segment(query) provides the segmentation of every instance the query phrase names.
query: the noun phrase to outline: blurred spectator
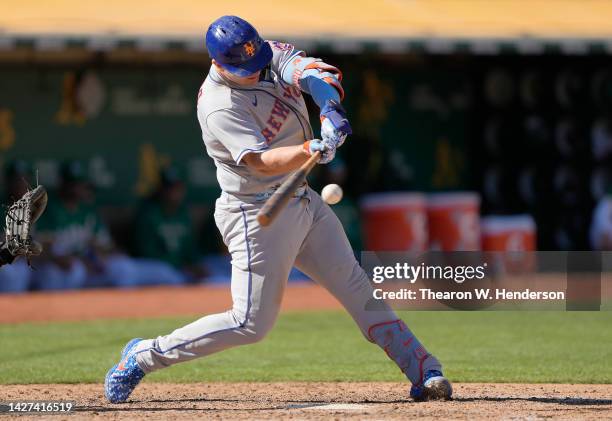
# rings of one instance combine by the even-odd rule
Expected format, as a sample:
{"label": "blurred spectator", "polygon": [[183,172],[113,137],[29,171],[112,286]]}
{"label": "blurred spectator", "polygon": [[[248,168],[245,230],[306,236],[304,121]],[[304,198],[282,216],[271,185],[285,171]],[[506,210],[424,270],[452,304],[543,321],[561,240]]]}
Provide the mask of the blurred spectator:
{"label": "blurred spectator", "polygon": [[128,257],[117,250],[108,231],[98,216],[93,205],[93,193],[86,179],[83,166],[77,161],[70,161],[62,164],[60,171],[60,185],[57,198],[49,202],[47,211],[39,221],[40,240],[44,242],[47,259],[43,261],[34,275],[35,284],[40,289],[59,289],[108,286],[112,285],[129,287],[138,285],[162,283],[177,284],[182,282],[181,278],[159,266],[156,262],[142,261]]}
{"label": "blurred spectator", "polygon": [[97,274],[103,271],[101,263],[98,259],[99,255],[111,251],[112,242],[106,229],[99,219],[94,209],[89,203],[91,196],[90,188],[86,181],[84,170],[80,162],[73,161],[63,163],[60,169],[60,185],[57,197],[49,201],[47,212],[40,220],[39,226],[40,238],[44,245],[46,259],[37,270],[34,276],[38,289],[55,289],[78,288],[84,287],[90,271]]}
{"label": "blurred spectator", "polygon": [[590,237],[591,247],[595,250],[612,250],[612,194],[608,193],[602,197],[593,212],[590,230]]}
{"label": "blurred spectator", "polygon": [[[6,197],[3,203],[8,206],[21,197],[30,187],[32,175],[31,167],[25,161],[17,160],[8,164],[5,170]],[[5,265],[0,268],[0,292],[22,292],[28,290],[31,282],[31,271],[25,259],[21,258],[9,265]]]}
{"label": "blurred spectator", "polygon": [[185,185],[177,169],[173,167],[163,168],[160,174],[160,185],[157,191],[148,199],[144,201],[137,213],[134,240],[134,247],[136,255],[141,257],[163,261],[186,274],[191,279],[200,279],[204,277],[205,272],[202,266],[197,264],[199,255],[194,235],[194,226],[184,202],[185,194]]}

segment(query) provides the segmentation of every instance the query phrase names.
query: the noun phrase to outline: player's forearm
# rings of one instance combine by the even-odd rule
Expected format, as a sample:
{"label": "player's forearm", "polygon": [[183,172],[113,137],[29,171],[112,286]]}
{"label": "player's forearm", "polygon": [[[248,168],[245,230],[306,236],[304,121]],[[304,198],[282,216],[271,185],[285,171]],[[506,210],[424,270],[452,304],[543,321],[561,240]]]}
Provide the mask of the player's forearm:
{"label": "player's forearm", "polygon": [[338,92],[334,87],[322,80],[314,76],[308,76],[308,77],[300,79],[300,86],[303,91],[310,94],[313,99],[319,108],[322,108],[328,100],[334,100],[340,103],[340,96]]}
{"label": "player's forearm", "polygon": [[243,158],[246,164],[258,172],[267,175],[276,175],[288,173],[297,169],[308,159],[309,155],[304,149],[302,145],[286,146],[267,150],[261,153],[250,153]]}

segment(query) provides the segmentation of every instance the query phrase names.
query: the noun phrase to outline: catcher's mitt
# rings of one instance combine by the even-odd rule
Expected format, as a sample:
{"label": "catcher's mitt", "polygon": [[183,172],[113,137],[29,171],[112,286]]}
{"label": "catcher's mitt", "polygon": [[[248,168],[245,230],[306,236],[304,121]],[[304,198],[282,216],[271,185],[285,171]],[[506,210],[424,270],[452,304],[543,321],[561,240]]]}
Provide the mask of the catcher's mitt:
{"label": "catcher's mitt", "polygon": [[13,256],[25,256],[26,258],[41,254],[42,248],[40,244],[33,241],[30,232],[32,226],[45,210],[47,203],[47,193],[44,187],[40,185],[26,193],[22,197],[7,208],[5,233],[6,235],[6,247]]}

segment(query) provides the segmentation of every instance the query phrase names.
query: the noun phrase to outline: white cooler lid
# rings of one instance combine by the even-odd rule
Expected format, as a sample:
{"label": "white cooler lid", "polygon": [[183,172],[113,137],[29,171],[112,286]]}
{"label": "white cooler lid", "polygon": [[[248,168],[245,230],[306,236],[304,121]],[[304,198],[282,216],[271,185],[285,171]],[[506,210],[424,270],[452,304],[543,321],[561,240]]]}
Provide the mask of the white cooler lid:
{"label": "white cooler lid", "polygon": [[364,210],[381,209],[385,208],[412,207],[418,206],[425,207],[426,200],[424,195],[422,193],[414,192],[385,192],[383,193],[373,193],[365,195],[360,201],[360,207]]}
{"label": "white cooler lid", "polygon": [[453,206],[470,204],[471,205],[480,206],[480,195],[475,192],[443,192],[439,193],[432,193],[427,195],[427,204],[428,208],[452,207]]}
{"label": "white cooler lid", "polygon": [[481,218],[481,230],[483,234],[497,234],[509,231],[536,231],[536,225],[532,216],[528,214],[520,214],[518,215],[492,215]]}

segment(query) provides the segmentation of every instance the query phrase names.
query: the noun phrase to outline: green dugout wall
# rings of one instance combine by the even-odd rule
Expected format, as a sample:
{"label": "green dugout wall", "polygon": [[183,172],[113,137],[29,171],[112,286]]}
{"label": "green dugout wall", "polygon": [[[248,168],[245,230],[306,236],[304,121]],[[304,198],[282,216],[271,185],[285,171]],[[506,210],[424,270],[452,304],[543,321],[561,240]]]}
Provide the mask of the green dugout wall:
{"label": "green dugout wall", "polygon": [[[213,162],[205,153],[195,112],[197,91],[207,72],[207,56],[200,54],[200,63],[192,60],[141,61],[127,57],[120,62],[105,59],[103,55],[80,60],[56,60],[52,58],[0,62],[0,157],[2,164],[18,158],[31,162],[38,171],[40,181],[53,188],[57,182],[57,166],[63,160],[73,158],[83,160],[96,187],[98,202],[107,205],[127,205],[154,188],[158,166],[172,163],[183,169],[189,188],[189,199],[195,203],[209,203],[218,195]],[[343,55],[323,49],[317,55],[340,67],[345,75],[346,103],[356,135],[341,154],[349,166],[368,167],[369,189],[394,188],[428,190],[466,188],[468,164],[465,155],[466,131],[466,115],[469,105],[468,76],[457,71],[454,64],[436,68],[414,56],[382,55],[377,54]],[[369,154],[364,166],[362,152]],[[317,125],[318,117],[313,115],[312,121]]]}

